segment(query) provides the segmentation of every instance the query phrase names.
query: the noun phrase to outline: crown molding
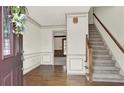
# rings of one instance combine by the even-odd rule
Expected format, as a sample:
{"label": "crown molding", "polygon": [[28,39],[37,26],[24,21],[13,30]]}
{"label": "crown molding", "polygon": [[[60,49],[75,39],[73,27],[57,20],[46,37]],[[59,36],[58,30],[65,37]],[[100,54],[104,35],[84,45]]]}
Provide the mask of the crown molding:
{"label": "crown molding", "polygon": [[29,16],[27,16],[27,21],[29,21],[34,24],[41,28],[45,29],[52,28],[66,28],[68,26],[64,25],[42,25],[40,24],[31,17]]}
{"label": "crown molding", "polygon": [[71,13],[66,13],[65,16],[68,17],[72,17],[76,16],[80,17],[84,17],[88,16],[88,12],[75,12]]}
{"label": "crown molding", "polygon": [[41,28],[41,24],[40,24],[31,17],[27,15],[27,21],[31,22],[32,23]]}

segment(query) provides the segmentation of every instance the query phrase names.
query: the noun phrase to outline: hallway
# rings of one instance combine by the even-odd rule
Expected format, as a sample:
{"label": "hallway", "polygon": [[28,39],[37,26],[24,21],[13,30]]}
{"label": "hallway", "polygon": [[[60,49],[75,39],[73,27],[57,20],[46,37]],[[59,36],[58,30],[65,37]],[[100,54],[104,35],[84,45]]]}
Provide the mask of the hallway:
{"label": "hallway", "polygon": [[97,82],[92,83],[92,84],[87,81],[85,77],[86,76],[76,75],[67,75],[66,72],[65,68],[64,68],[61,66],[47,66],[43,65],[45,66],[40,66],[37,68],[28,73],[29,74],[24,75],[24,79],[23,77],[24,82],[24,86],[118,86],[116,85],[120,86],[124,86],[124,84],[120,83],[104,83],[102,82],[100,83],[101,82],[97,83],[99,82],[95,83]]}

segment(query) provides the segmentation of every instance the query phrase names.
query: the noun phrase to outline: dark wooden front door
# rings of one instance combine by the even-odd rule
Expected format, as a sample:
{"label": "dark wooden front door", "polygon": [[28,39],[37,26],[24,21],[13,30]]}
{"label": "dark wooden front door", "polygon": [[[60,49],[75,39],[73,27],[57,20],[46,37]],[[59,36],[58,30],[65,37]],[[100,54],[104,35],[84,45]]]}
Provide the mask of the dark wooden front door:
{"label": "dark wooden front door", "polygon": [[10,7],[1,7],[0,5],[0,85],[5,86],[11,86],[22,85],[23,80],[21,79],[23,79],[22,62],[21,58],[23,55],[22,49],[23,49],[22,45],[23,45],[22,41],[23,37],[24,36],[20,35],[19,36],[13,33],[13,28],[10,15]]}

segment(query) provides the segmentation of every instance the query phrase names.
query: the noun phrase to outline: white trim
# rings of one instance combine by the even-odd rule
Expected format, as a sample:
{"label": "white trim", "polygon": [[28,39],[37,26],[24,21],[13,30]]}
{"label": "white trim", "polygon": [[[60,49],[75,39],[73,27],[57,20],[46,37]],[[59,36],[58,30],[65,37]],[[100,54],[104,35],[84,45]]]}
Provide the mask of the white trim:
{"label": "white trim", "polygon": [[28,21],[41,28],[41,24],[40,24],[31,17],[27,15],[27,21]]}
{"label": "white trim", "polygon": [[67,13],[64,15],[81,15],[88,14],[89,10],[88,12],[79,12]]}
{"label": "white trim", "polygon": [[35,64],[30,67],[24,69],[23,71],[23,75],[24,75],[31,71],[41,65],[39,64]]}
{"label": "white trim", "polygon": [[[42,64],[40,64],[41,62],[41,58],[40,60],[41,56],[41,53],[39,52],[35,52],[37,53],[29,53],[26,55],[24,55],[23,68],[23,74],[25,74],[36,68]],[[27,65],[28,63],[28,67]]]}
{"label": "white trim", "polygon": [[85,56],[85,54],[68,54],[68,56]]}
{"label": "white trim", "polygon": [[82,71],[67,71],[67,75],[84,75],[86,74]]}
{"label": "white trim", "polygon": [[[41,55],[41,65],[53,65],[54,63],[53,56],[53,52],[42,52]],[[49,57],[49,60],[44,60],[44,57]],[[46,63],[45,64],[45,62],[46,62]]]}
{"label": "white trim", "polygon": [[42,24],[41,29],[45,29],[58,28],[65,28],[65,30],[67,26],[65,25],[43,25]]}

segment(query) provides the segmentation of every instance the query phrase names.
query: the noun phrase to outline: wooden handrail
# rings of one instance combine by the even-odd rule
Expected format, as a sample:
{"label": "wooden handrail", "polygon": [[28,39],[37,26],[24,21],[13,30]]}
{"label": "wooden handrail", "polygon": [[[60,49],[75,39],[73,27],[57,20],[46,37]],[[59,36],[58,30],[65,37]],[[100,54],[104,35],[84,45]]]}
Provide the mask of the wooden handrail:
{"label": "wooden handrail", "polygon": [[96,15],[97,14],[93,13],[94,16],[102,26],[112,39],[122,52],[124,53],[124,49],[121,45],[117,40],[111,33],[100,20]]}
{"label": "wooden handrail", "polygon": [[86,35],[86,64],[89,66],[86,66],[86,70],[87,68],[89,73],[86,73],[86,76],[88,76],[90,82],[92,82],[92,71],[93,73],[92,68],[92,47],[91,47],[88,35]]}

